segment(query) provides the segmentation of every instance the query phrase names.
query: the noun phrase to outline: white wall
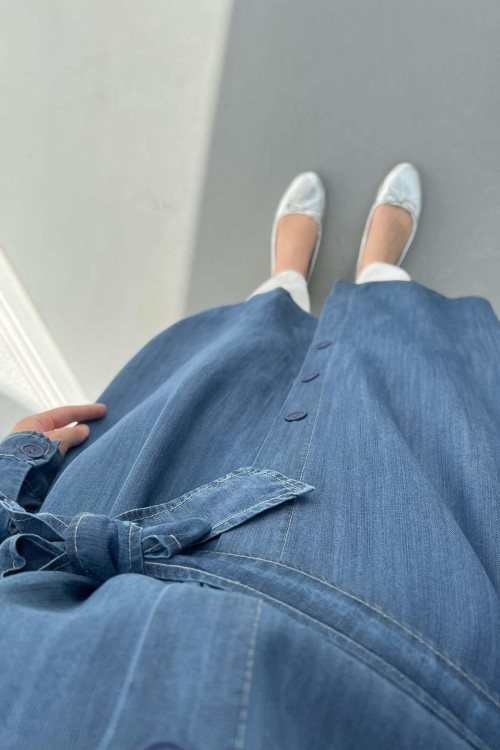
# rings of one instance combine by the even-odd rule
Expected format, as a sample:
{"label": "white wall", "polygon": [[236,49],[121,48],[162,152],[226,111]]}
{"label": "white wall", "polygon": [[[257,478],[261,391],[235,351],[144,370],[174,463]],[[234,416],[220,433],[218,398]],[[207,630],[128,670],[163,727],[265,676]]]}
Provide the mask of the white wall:
{"label": "white wall", "polygon": [[0,244],[85,392],[94,401],[122,365],[155,334],[182,316],[195,227],[232,0],[70,0],[0,0]]}

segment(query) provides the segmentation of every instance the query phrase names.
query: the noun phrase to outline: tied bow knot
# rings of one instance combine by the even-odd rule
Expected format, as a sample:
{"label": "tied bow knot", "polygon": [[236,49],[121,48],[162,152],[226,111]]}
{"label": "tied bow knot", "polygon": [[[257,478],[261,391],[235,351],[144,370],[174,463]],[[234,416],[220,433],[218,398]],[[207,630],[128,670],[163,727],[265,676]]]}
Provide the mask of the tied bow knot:
{"label": "tied bow knot", "polygon": [[9,516],[3,518],[3,540],[0,545],[0,574],[2,578],[17,572],[37,570],[59,570],[87,576],[103,581],[122,573],[145,573],[144,565],[168,559],[190,546],[207,538],[212,533],[212,525],[207,520],[196,517],[165,522],[150,526],[143,527],[137,523],[88,512],[81,513],[73,517],[59,516],[48,513],[29,513],[16,503],[3,498],[0,503]]}
{"label": "tied bow knot", "polygon": [[82,513],[71,520],[66,538],[66,552],[74,572],[104,580],[121,573],[144,573],[144,560],[152,562],[159,558],[168,559],[189,546],[201,540],[211,532],[211,524],[200,518],[185,519],[161,524],[144,529],[135,523],[111,518],[104,515]]}

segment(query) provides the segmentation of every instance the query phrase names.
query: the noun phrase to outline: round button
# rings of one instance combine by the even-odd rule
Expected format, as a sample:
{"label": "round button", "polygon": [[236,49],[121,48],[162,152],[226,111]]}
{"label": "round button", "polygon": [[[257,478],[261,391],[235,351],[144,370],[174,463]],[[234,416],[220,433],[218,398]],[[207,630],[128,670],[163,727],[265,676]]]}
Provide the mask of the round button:
{"label": "round button", "polygon": [[314,379],[319,376],[320,373],[318,372],[315,372],[302,376],[301,380],[303,381],[301,382],[308,382]]}
{"label": "round button", "polygon": [[21,452],[33,458],[41,457],[44,453],[44,449],[35,443],[27,443],[20,446]]}
{"label": "round button", "polygon": [[322,349],[327,347],[330,346],[332,342],[329,340],[325,340],[317,343],[316,348],[318,349]]}
{"label": "round button", "polygon": [[283,418],[287,421],[296,421],[304,418],[307,414],[307,412],[303,411],[298,411],[294,412],[291,412]]}

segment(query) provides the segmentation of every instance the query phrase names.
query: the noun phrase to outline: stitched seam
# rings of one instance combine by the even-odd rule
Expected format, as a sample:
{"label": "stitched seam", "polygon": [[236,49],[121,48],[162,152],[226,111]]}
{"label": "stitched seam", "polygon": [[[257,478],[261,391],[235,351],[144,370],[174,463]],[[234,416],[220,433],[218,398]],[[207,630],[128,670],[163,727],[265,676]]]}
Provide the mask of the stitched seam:
{"label": "stitched seam", "polygon": [[232,516],[227,518],[220,522],[216,524],[212,527],[214,529],[221,525],[238,517],[260,506],[271,502],[275,500],[280,499],[290,493],[286,490],[278,495],[265,500],[255,504]]}
{"label": "stitched seam", "polygon": [[[197,494],[207,489],[221,484],[224,482],[242,475],[251,473],[268,474],[272,476],[278,481],[288,485],[295,490],[302,489],[299,483],[285,479],[281,479],[276,473],[271,470],[259,469],[255,469],[251,468],[231,473],[223,477],[208,484],[203,485],[189,493],[183,500],[176,505],[170,508],[164,508],[160,511],[151,514],[139,515],[135,516],[135,521],[145,520],[151,518],[166,512],[171,512],[189,500]],[[126,513],[133,513],[132,510]]]}
{"label": "stitched seam", "polygon": [[314,421],[311,431],[310,438],[307,449],[306,454],[300,476],[300,482],[302,479],[309,455],[312,442],[315,432],[316,424],[318,416],[320,409],[323,391],[326,380],[325,376],[322,381],[320,392],[318,399]]}
{"label": "stitched seam", "polygon": [[291,526],[293,517],[294,516],[295,502],[294,502],[291,509],[288,524],[286,533],[281,550],[279,559],[281,560],[285,549]]}
{"label": "stitched seam", "polygon": [[295,489],[301,489],[300,482],[292,479],[286,478],[281,474],[272,470],[266,469],[259,469],[258,472],[268,474],[274,477],[278,481],[282,483],[286,484]]}
{"label": "stitched seam", "polygon": [[[332,359],[333,353],[337,350],[342,338],[345,329],[345,325],[348,318],[354,297],[354,293],[355,289],[353,288],[350,293],[346,311],[342,322],[342,326],[340,330],[336,341],[330,353],[329,362],[325,363],[325,371],[329,363]],[[312,441],[315,431],[317,419],[322,399],[324,386],[327,379],[325,376],[323,379],[318,401],[313,427],[312,427],[310,439],[307,450],[306,455],[300,476],[300,480],[301,482],[309,455]]]}
{"label": "stitched seam", "polygon": [[[312,442],[315,431],[316,423],[321,403],[324,385],[327,378],[323,378],[315,414],[314,422],[312,426],[310,437],[307,449],[299,479],[301,482],[309,455]],[[288,538],[294,516],[295,502],[294,502],[291,509],[288,525],[279,558],[281,560],[285,551]]]}
{"label": "stitched seam", "polygon": [[235,750],[243,750],[246,729],[248,718],[248,711],[250,692],[252,682],[256,643],[259,623],[262,610],[262,599],[258,598],[255,615],[249,640],[246,665],[240,701],[240,707],[236,732],[235,746]]}
{"label": "stitched seam", "polygon": [[162,510],[149,515],[140,515],[136,516],[136,521],[154,517],[165,512],[171,512],[189,500],[197,494],[208,488],[219,485],[232,478],[238,474],[249,473],[248,471],[242,471],[229,474],[217,480],[215,480],[211,483],[203,485],[195,489],[191,492],[180,502],[176,505],[170,508],[163,508]]}
{"label": "stitched seam", "polygon": [[[51,550],[49,549],[48,549],[34,539],[29,539],[30,542],[41,549],[45,552],[49,552]],[[50,542],[47,543],[50,544]]]}
{"label": "stitched seam", "polygon": [[167,535],[170,536],[171,536],[178,545],[180,550],[182,550],[182,546],[175,536],[172,534]]}
{"label": "stitched seam", "polygon": [[144,624],[140,635],[136,642],[135,647],[129,661],[128,666],[119,694],[105,730],[97,746],[97,750],[103,750],[109,746],[114,736],[119,720],[125,709],[126,698],[130,691],[133,682],[133,678],[142,652],[146,642],[146,638],[150,631],[152,623],[161,603],[169,588],[165,588],[161,592],[152,606]]}
{"label": "stitched seam", "polygon": [[460,666],[455,663],[451,657],[444,652],[440,651],[438,647],[430,641],[411,629],[411,627],[397,620],[379,607],[368,602],[351,592],[303,570],[274,560],[237,553],[211,550],[209,551],[199,550],[204,554],[208,555],[213,554],[229,555],[239,557],[244,557],[282,566],[296,572],[315,580],[361,603],[384,617],[405,631],[432,651],[446,662],[482,692],[496,705],[500,708],[500,697],[493,693],[487,688],[482,686],[475,678],[462,670]]}
{"label": "stitched seam", "polygon": [[77,536],[78,528],[80,524],[84,517],[92,515],[93,514],[88,513],[86,514],[82,514],[82,515],[79,519],[75,528],[74,533],[75,552],[79,562],[83,570],[87,572],[89,572],[86,567],[87,566],[84,566],[79,554],[77,543]]}
{"label": "stitched seam", "polygon": [[63,562],[62,565],[56,567],[51,569],[52,572],[58,570],[59,570],[62,568],[70,566],[70,561],[65,561],[67,562]]}
{"label": "stitched seam", "polygon": [[36,459],[31,459],[19,457],[14,454],[8,454],[0,453],[0,458],[3,457],[12,458],[22,463],[31,465],[32,466],[37,466],[42,465],[47,462],[41,459],[46,459],[47,454],[49,449],[44,452],[44,454]]}
{"label": "stitched seam", "polygon": [[[456,715],[452,713],[423,688],[416,683],[408,676],[395,667],[395,666],[345,634],[335,629],[316,619],[310,615],[282,601],[240,582],[215,574],[210,573],[206,571],[201,571],[191,567],[176,564],[158,563],[152,563],[152,565],[186,570],[192,573],[194,571],[221,581],[226,581],[238,587],[244,588],[255,593],[259,597],[264,598],[277,603],[291,610],[312,621],[321,627],[327,630],[335,633],[346,640],[351,642],[361,650],[373,655],[401,676],[409,683],[415,686],[420,690],[427,695],[432,703],[440,708],[451,716],[455,723],[465,728],[466,732],[472,734],[476,735],[464,725]],[[389,679],[382,673],[378,671],[376,667],[372,667],[377,674],[383,678]],[[440,718],[450,726],[459,734],[458,729],[441,717]],[[412,692],[410,696],[421,705],[423,705]],[[477,738],[478,742],[487,747],[481,739]],[[424,705],[425,708],[430,711],[429,707]]]}
{"label": "stitched seam", "polygon": [[[16,518],[15,522],[16,524],[20,523],[24,523],[33,520],[32,516],[36,516],[38,520],[44,522],[44,518],[41,518],[42,514],[30,514],[28,518]],[[65,522],[61,519],[53,514],[45,512],[43,514],[49,516],[65,526],[67,528],[69,528],[69,524]],[[14,512],[19,513],[19,510]]]}
{"label": "stitched seam", "polygon": [[163,548],[165,546],[160,542],[156,542],[153,546],[147,549],[144,549],[144,554],[150,554],[155,551],[159,548]]}
{"label": "stitched seam", "polygon": [[20,462],[28,464],[32,466],[36,465],[35,464],[33,460],[26,459],[20,458],[17,456],[13,454],[6,454],[0,453],[0,458],[3,457],[12,458]]}
{"label": "stitched seam", "polygon": [[66,528],[69,528],[69,523],[67,523],[60,518],[51,513],[46,512],[44,513],[52,518],[56,519],[59,523],[63,524]]}
{"label": "stitched seam", "polygon": [[252,467],[246,471],[249,473],[268,474],[274,477],[278,481],[289,485],[295,488],[300,488],[300,482],[284,476],[283,474],[272,469],[265,469],[267,468],[257,469]]}
{"label": "stitched seam", "polygon": [[[309,455],[313,437],[315,432],[317,418],[320,408],[323,393],[324,385],[327,379],[328,378],[324,377],[322,383],[317,406],[313,427],[312,427],[310,439],[307,450],[306,455],[299,479],[302,481],[302,479]],[[339,332],[337,339],[330,353],[329,362],[331,362],[333,354],[337,349],[342,337],[345,327],[346,322],[348,318],[354,297],[354,289],[351,289],[346,311],[342,322],[342,326]],[[325,370],[326,368],[329,363],[325,363]]]}
{"label": "stitched seam", "polygon": [[[324,385],[327,378],[323,378],[319,395],[313,424],[311,430],[310,436],[299,480],[302,481],[305,469],[308,459],[313,438],[315,433],[316,424],[322,400]],[[332,357],[333,353],[337,348],[342,336],[346,321],[348,317],[353,297],[353,290],[351,290],[345,314],[343,319],[342,326],[338,335],[337,340],[330,353],[327,363],[325,363],[325,370]],[[283,543],[279,558],[281,560],[285,551],[288,538],[291,529],[295,508],[295,502],[293,502],[286,533]],[[318,331],[316,328],[315,336]]]}
{"label": "stitched seam", "polygon": [[[326,378],[323,378],[317,405],[315,416],[310,435],[310,437],[307,449],[299,479],[299,481],[302,481],[304,471],[308,458],[315,430],[316,423],[320,407],[323,390]],[[285,537],[280,554],[279,559],[282,559],[286,546],[293,519],[295,507],[295,502],[294,502],[291,509],[289,520]]]}
{"label": "stitched seam", "polygon": [[26,477],[24,481],[24,482],[37,500],[43,502],[43,497],[40,497],[30,483]]}
{"label": "stitched seam", "polygon": [[[268,431],[264,437],[252,463],[254,466],[276,427],[278,420],[294,386],[297,378],[300,373],[300,368],[296,376],[291,383],[288,391]],[[316,320],[316,325],[313,337],[316,335],[319,324],[319,318],[308,313],[306,315]],[[294,308],[298,307],[288,294],[285,294],[285,298],[292,304]]]}
{"label": "stitched seam", "polygon": [[129,569],[131,573],[132,571],[132,555],[131,544],[133,525],[132,527],[132,523],[129,528],[128,542],[129,558]]}

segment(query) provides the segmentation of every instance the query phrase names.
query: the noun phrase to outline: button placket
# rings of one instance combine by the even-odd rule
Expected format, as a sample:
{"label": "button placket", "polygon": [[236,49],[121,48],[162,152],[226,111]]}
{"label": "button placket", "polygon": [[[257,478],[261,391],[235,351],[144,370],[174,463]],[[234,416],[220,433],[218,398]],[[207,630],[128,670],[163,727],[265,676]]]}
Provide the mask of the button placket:
{"label": "button placket", "polygon": [[[315,333],[298,374],[279,412],[275,418],[253,461],[254,466],[271,466],[275,469],[299,477],[303,471],[309,450],[315,423],[315,417],[320,406],[322,392],[327,383],[331,361],[336,342],[341,339],[353,292],[360,288],[349,282],[337,281],[329,297],[325,303]],[[301,416],[296,417],[297,411]]]}
{"label": "button placket", "polygon": [[[304,410],[297,410],[284,415],[284,420],[288,422],[297,421],[304,419],[307,416],[308,412]],[[329,339],[323,339],[315,344],[313,341],[312,347],[317,350],[321,350],[330,347],[333,342]],[[315,371],[301,377],[301,382],[306,383],[313,381],[320,375],[320,371]]]}

